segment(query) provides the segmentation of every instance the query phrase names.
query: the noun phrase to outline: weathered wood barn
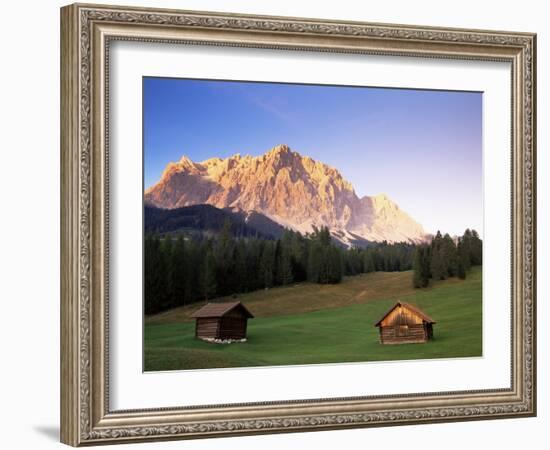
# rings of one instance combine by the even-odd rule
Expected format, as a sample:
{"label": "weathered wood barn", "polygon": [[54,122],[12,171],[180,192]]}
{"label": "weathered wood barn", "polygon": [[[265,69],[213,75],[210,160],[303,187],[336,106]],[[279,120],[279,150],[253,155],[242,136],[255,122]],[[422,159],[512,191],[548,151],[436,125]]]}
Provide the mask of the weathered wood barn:
{"label": "weathered wood barn", "polygon": [[385,344],[420,343],[424,343],[433,338],[433,326],[436,322],[426,314],[419,309],[407,303],[398,302],[374,325],[379,327],[379,335],[380,343]]}
{"label": "weathered wood barn", "polygon": [[191,315],[196,319],[195,337],[205,340],[241,340],[246,338],[247,324],[247,320],[254,317],[250,311],[240,302],[233,302],[229,303],[208,303]]}

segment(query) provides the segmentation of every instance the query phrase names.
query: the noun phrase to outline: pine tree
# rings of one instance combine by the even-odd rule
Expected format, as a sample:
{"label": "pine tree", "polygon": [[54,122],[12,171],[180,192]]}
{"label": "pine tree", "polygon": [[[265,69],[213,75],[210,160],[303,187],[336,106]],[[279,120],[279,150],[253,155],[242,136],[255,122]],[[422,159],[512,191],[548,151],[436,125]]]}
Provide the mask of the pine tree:
{"label": "pine tree", "polygon": [[431,248],[431,257],[430,270],[432,278],[435,280],[445,279],[447,275],[447,265],[445,261],[443,256],[442,245],[442,236],[439,230],[434,238],[433,237]]}
{"label": "pine tree", "polygon": [[[275,241],[262,238],[245,236],[245,230],[233,229],[230,221],[226,221],[220,234],[214,238],[208,238],[204,235],[194,235],[191,239],[179,235],[175,241],[168,235],[146,235],[144,242],[144,284],[145,314],[153,314],[172,307],[214,297],[255,290],[305,280],[316,283],[339,283],[343,277],[376,271],[400,271],[413,269],[412,283],[416,288],[427,287],[430,279],[439,280],[451,276],[466,277],[471,264],[482,264],[482,242],[475,230],[467,230],[455,243],[449,235],[438,232],[430,245],[416,245],[408,243],[386,243],[373,244],[365,248],[341,248],[333,244],[328,228],[324,227],[304,236],[297,232],[286,229],[280,239]],[[235,233],[240,233],[244,237],[234,238]]]}
{"label": "pine tree", "polygon": [[233,254],[234,242],[232,236],[232,228],[231,221],[227,218],[226,218],[221,232],[213,246],[213,253],[215,264],[215,270],[217,281],[217,290],[220,295],[225,295],[232,294],[234,289],[234,278],[232,273],[233,265]]}
{"label": "pine tree", "polygon": [[423,276],[422,278],[423,272],[423,250],[420,246],[416,248],[413,266],[413,285],[415,288],[419,288],[423,287]]}
{"label": "pine tree", "polygon": [[200,284],[199,282],[202,265],[202,256],[204,256],[203,252],[199,250],[199,243],[194,240],[190,240],[185,244],[186,267],[185,299],[187,303],[190,303],[202,299],[202,294]]}
{"label": "pine tree", "polygon": [[263,281],[263,277],[261,276],[260,269],[261,251],[262,253],[261,241],[255,238],[250,241],[247,247],[247,256],[246,261],[248,277],[248,285],[247,289],[250,291],[260,289],[264,286]]}
{"label": "pine tree", "polygon": [[457,253],[455,244],[453,240],[450,235],[446,233],[443,238],[441,246],[442,256],[444,263],[446,267],[446,272],[447,276],[452,277],[456,275],[457,269]]}
{"label": "pine tree", "polygon": [[162,309],[168,309],[175,306],[173,282],[174,278],[172,260],[172,239],[170,235],[166,235],[162,241],[160,246],[163,272],[162,275],[164,287],[163,288],[164,294],[162,297]]}
{"label": "pine tree", "polygon": [[[459,238],[458,245],[457,244],[458,264],[457,275],[463,279],[466,277],[466,273],[470,270],[471,265],[469,247],[466,245],[464,237],[463,238]],[[460,275],[463,273],[463,277]]]}
{"label": "pine tree", "polygon": [[217,290],[217,286],[215,264],[215,259],[212,250],[208,249],[204,258],[201,270],[201,291],[203,299],[206,301],[215,297]]}
{"label": "pine tree", "polygon": [[144,306],[145,314],[154,314],[162,310],[165,299],[164,264],[160,247],[160,243],[157,237],[147,236],[144,243]]}
{"label": "pine tree", "polygon": [[342,256],[340,250],[336,247],[332,245],[328,246],[327,268],[327,283],[336,284],[341,282],[343,274],[343,265]]}
{"label": "pine tree", "polygon": [[174,306],[182,306],[186,304],[186,298],[187,262],[187,256],[185,253],[185,242],[183,236],[179,235],[173,247],[171,262],[172,270],[171,269],[172,280],[173,300]]}
{"label": "pine tree", "polygon": [[471,235],[470,230],[466,230],[464,234],[460,239],[460,245],[459,256],[466,272],[470,270],[471,266]]}
{"label": "pine tree", "polygon": [[308,251],[307,276],[308,281],[315,283],[319,283],[321,278],[321,264],[323,252],[322,248],[320,244],[317,240],[311,240],[309,244]]}
{"label": "pine tree", "polygon": [[429,285],[430,271],[430,249],[427,245],[423,245],[416,248],[413,266],[413,286],[416,288],[424,288]]}
{"label": "pine tree", "polygon": [[463,279],[467,278],[466,277],[466,270],[464,264],[464,259],[461,254],[462,253],[461,248],[462,246],[460,241],[459,240],[458,246],[458,250],[459,256],[457,260],[457,274],[458,278]]}
{"label": "pine tree", "polygon": [[331,242],[331,238],[330,233],[328,227],[325,226],[324,225],[318,233],[318,238],[320,242],[321,246],[325,247],[330,245]]}
{"label": "pine tree", "polygon": [[429,285],[429,279],[432,278],[431,267],[431,265],[432,251],[430,246],[425,245],[424,247],[423,245],[423,269],[422,276],[424,281],[425,287]]}
{"label": "pine tree", "polygon": [[293,232],[289,230],[285,230],[283,237],[289,235],[292,270],[294,281],[303,281],[307,279],[307,269],[308,261],[306,243],[302,235],[298,232]]}
{"label": "pine tree", "polygon": [[471,259],[472,265],[482,265],[482,242],[476,230],[472,230],[472,234],[471,255]]}
{"label": "pine tree", "polygon": [[319,284],[326,284],[330,282],[330,246],[321,246],[321,258],[319,266]]}
{"label": "pine tree", "polygon": [[260,272],[260,277],[263,283],[263,287],[267,289],[273,287],[274,283],[275,265],[275,252],[274,245],[269,241],[265,241],[262,251],[259,268]]}
{"label": "pine tree", "polygon": [[280,252],[279,259],[277,266],[279,284],[283,285],[287,285],[293,283],[292,260],[291,262],[290,248],[288,248],[286,244],[282,244]]}
{"label": "pine tree", "polygon": [[234,268],[236,292],[247,292],[249,284],[249,277],[247,269],[247,257],[245,241],[242,239],[240,239],[235,249],[235,268]]}
{"label": "pine tree", "polygon": [[473,254],[472,248],[473,242],[473,238],[472,233],[470,229],[466,229],[462,238],[463,242],[464,250],[468,256],[468,259],[467,269],[468,271],[472,264]]}
{"label": "pine tree", "polygon": [[367,273],[374,272],[375,270],[373,255],[371,251],[370,250],[366,250],[363,254],[363,262],[364,272]]}

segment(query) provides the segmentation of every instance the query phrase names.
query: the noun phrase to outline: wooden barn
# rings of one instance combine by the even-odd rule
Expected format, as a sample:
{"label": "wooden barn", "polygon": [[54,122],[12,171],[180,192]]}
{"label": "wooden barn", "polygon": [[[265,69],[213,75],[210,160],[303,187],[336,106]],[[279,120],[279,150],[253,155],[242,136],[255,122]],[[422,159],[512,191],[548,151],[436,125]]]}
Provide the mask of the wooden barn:
{"label": "wooden barn", "polygon": [[379,333],[380,343],[385,344],[424,343],[433,338],[433,326],[436,322],[426,314],[416,307],[406,303],[398,302],[374,325],[379,327]]}
{"label": "wooden barn", "polygon": [[208,303],[191,315],[196,319],[195,337],[205,340],[241,340],[246,338],[247,324],[247,320],[254,317],[250,311],[240,302],[233,302],[229,303]]}

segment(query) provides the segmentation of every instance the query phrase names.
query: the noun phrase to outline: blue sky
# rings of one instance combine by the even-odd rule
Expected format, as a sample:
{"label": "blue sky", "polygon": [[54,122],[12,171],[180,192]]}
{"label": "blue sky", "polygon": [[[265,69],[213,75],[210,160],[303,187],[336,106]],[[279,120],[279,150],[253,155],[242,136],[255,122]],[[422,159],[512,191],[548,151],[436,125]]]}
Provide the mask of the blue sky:
{"label": "blue sky", "polygon": [[143,78],[144,118],[144,184],[146,188],[157,182],[167,162],[179,160],[183,154],[195,161],[201,161],[215,156],[223,158],[237,153],[255,155],[262,154],[278,144],[288,144],[293,150],[335,167],[353,184],[359,196],[385,193],[431,233],[439,230],[460,235],[467,226],[482,232],[482,93],[377,88],[215,81],[157,78]]}

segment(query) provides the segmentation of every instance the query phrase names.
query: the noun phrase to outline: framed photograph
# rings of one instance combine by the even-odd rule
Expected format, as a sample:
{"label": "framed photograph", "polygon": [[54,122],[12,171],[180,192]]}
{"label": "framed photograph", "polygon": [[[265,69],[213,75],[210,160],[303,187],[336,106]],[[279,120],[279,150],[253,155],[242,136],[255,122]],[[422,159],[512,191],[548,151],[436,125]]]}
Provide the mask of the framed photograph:
{"label": "framed photograph", "polygon": [[536,36],[531,33],[459,29],[74,4],[61,9],[61,264],[61,441],[69,445],[83,445],[532,416],[536,414],[535,264],[536,258],[536,113]]}

